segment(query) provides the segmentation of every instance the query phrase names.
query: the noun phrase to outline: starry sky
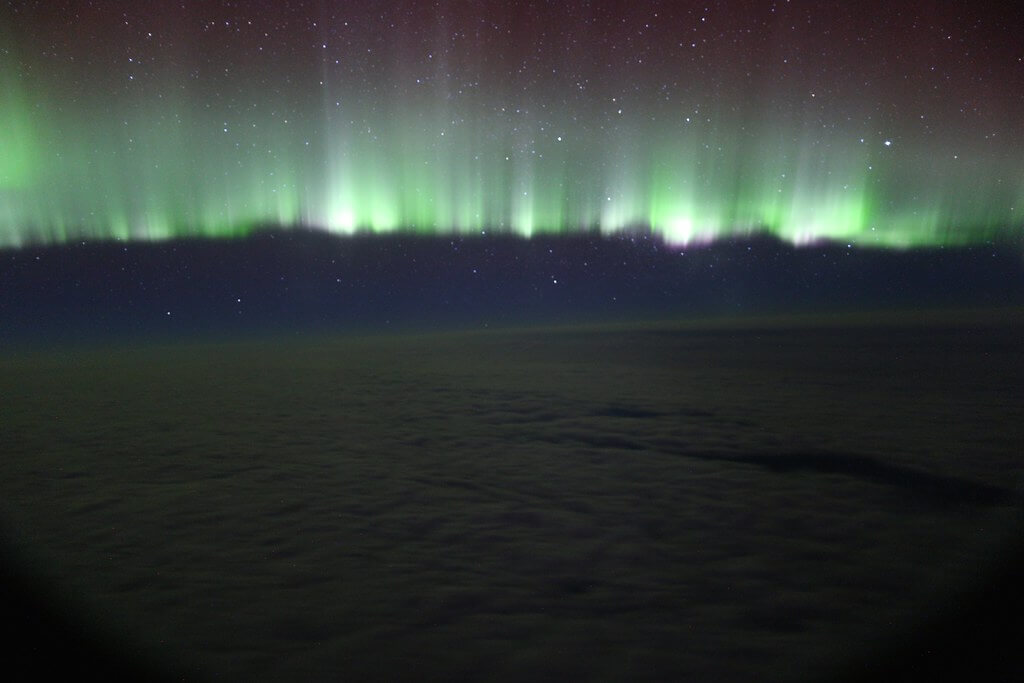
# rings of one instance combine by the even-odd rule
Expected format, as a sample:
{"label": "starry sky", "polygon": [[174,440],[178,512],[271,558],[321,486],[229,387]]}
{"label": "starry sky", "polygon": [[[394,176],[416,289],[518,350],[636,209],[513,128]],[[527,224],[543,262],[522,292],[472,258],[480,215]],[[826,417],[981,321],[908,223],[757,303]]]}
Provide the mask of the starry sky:
{"label": "starry sky", "polygon": [[0,9],[0,248],[16,249],[90,241],[145,242],[196,236],[237,239],[265,228],[460,236],[494,233],[531,237],[644,232],[674,247],[763,233],[794,246],[830,242],[869,247],[973,246],[1020,240],[1024,227],[1024,58],[1024,10],[1009,2],[732,2],[346,1],[311,0],[138,2],[49,0],[37,2],[7,0]]}

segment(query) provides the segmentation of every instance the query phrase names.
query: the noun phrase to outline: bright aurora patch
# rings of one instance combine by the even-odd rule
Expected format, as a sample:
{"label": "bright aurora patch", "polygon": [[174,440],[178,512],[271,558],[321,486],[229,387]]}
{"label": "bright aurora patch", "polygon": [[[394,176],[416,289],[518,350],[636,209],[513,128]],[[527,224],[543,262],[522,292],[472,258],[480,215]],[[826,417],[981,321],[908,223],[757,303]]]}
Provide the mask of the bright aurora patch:
{"label": "bright aurora patch", "polygon": [[750,3],[244,3],[4,3],[0,24],[0,248],[88,239],[153,240],[187,236],[232,237],[266,226],[310,226],[334,232],[508,233],[522,234],[647,229],[678,245],[764,231],[796,244],[822,240],[900,247],[964,244],[1020,237],[1024,202],[1024,55],[1013,33],[1019,18],[988,11],[976,3],[915,9],[907,3]]}

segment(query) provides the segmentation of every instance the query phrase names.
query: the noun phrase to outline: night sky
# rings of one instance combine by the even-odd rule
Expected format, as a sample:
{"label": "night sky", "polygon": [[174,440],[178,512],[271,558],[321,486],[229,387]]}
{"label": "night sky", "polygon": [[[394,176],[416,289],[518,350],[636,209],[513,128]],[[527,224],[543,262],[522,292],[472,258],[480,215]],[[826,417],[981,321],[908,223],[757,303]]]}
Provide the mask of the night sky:
{"label": "night sky", "polygon": [[1020,42],[1021,12],[983,3],[659,2],[204,2],[6,2],[0,10],[0,341],[317,329],[425,329],[793,312],[833,312],[882,308],[1009,306],[1024,304],[1024,156],[1024,50]]}
{"label": "night sky", "polygon": [[991,245],[902,251],[852,248],[841,245],[796,248],[770,237],[727,240],[703,246],[673,248],[651,235],[533,237],[499,236],[460,238],[360,235],[341,238],[307,229],[260,232],[238,240],[191,240],[136,244],[93,242],[10,251],[0,257],[0,342],[39,344],[91,341],[320,332],[406,332],[611,322],[627,324],[647,320],[758,316],[790,313],[831,316],[882,309],[997,309],[1024,305],[1024,260],[1018,250]]}
{"label": "night sky", "polygon": [[764,230],[794,245],[827,239],[872,246],[962,245],[1020,237],[1024,202],[1024,56],[1021,9],[1005,3],[849,2],[231,2],[205,0],[181,2],[4,2],[0,21],[0,247],[62,243],[83,239],[154,240],[186,236],[236,237],[265,226],[307,226],[344,234],[356,231],[478,234],[487,230],[520,234],[648,229],[675,246]]}

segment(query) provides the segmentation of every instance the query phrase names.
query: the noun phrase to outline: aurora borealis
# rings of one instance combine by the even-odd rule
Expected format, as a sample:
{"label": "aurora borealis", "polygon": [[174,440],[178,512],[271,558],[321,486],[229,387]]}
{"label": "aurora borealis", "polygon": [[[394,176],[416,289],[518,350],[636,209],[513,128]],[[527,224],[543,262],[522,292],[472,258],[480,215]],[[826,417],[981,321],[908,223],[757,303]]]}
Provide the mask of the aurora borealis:
{"label": "aurora borealis", "polygon": [[965,245],[1020,237],[1024,220],[1024,53],[1016,37],[1021,17],[977,3],[571,2],[212,2],[140,3],[5,2],[0,22],[0,248],[90,240],[156,240],[189,236],[234,237],[268,226],[321,228],[336,233],[409,231],[425,234],[500,232],[522,235],[649,230],[675,245],[764,231],[793,244],[832,240],[871,246]]}

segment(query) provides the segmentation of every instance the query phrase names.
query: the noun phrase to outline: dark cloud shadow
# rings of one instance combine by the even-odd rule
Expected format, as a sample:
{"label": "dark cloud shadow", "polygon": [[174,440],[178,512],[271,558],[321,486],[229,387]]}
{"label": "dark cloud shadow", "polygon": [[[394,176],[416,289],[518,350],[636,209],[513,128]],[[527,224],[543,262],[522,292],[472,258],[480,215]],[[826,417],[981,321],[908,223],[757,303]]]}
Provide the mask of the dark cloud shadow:
{"label": "dark cloud shadow", "polygon": [[797,473],[846,476],[869,482],[903,489],[934,504],[945,505],[1002,505],[1021,501],[1021,494],[1013,489],[889,463],[868,455],[826,451],[786,452],[747,454],[685,453],[685,457],[714,461],[726,461],[756,466],[776,474],[787,475]]}

